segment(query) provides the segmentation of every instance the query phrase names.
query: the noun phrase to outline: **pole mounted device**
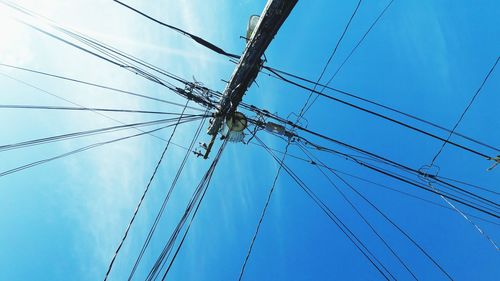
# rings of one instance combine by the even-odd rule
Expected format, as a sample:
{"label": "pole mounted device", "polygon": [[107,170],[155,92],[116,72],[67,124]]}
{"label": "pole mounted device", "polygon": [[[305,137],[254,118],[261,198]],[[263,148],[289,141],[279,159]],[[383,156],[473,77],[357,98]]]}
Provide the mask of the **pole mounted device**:
{"label": "pole mounted device", "polygon": [[207,159],[218,133],[221,130],[225,120],[232,118],[245,93],[257,76],[262,65],[262,57],[265,51],[284,22],[287,18],[298,1],[299,0],[268,0],[268,1],[256,25],[251,34],[244,51],[237,65],[228,82],[218,105],[218,109],[210,121],[210,125],[208,129],[208,134],[212,136],[210,143],[208,144],[204,158]]}

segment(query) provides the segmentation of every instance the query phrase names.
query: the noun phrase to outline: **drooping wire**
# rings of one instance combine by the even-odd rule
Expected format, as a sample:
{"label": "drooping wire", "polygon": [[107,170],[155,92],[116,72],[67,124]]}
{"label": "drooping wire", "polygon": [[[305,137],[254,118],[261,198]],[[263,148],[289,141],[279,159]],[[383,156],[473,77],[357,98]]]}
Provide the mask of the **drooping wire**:
{"label": "drooping wire", "polygon": [[123,245],[134,222],[138,212],[141,207],[145,197],[149,190],[150,186],[154,179],[165,155],[169,147],[171,141],[173,137],[185,111],[188,105],[189,101],[187,101],[180,116],[175,124],[171,134],[165,146],[151,176],[137,205],[134,212],[132,217],[118,246],[111,260],[106,273],[104,279],[106,281],[113,267],[115,261]]}
{"label": "drooping wire", "polygon": [[[412,130],[423,134],[441,141],[445,141],[445,139],[441,137],[414,126],[379,113],[371,110],[340,99],[332,96],[327,95],[318,91],[290,80],[284,77],[278,73],[271,70],[269,70],[286,82],[306,90],[315,92],[318,96],[322,96],[329,99],[343,104],[356,109],[378,117],[402,126]],[[491,157],[474,149],[465,146],[451,141],[447,141],[452,145],[472,153],[482,157],[489,160]]]}
{"label": "drooping wire", "polygon": [[[376,256],[374,256],[364,244],[333,212],[302,180],[284,163],[279,161],[279,159],[256,135],[255,138],[266,150],[272,157],[292,178],[299,186],[317,205],[328,217],[354,245],[368,260],[386,280],[390,280],[386,273],[390,275],[394,279],[395,279],[392,275],[383,265]],[[385,272],[381,269],[383,268]]]}
{"label": "drooping wire", "polygon": [[[319,83],[318,86],[331,90],[339,94],[353,98],[376,106],[390,111],[404,116],[409,118],[423,123],[452,134],[460,137],[477,144],[491,149],[497,151],[495,152],[500,152],[500,149],[492,146],[476,139],[470,137],[463,134],[444,127],[435,123],[397,109],[366,98],[360,96],[347,91],[336,88]],[[306,78],[287,72],[280,70],[267,66],[263,66],[264,69],[273,70],[273,71],[282,75],[297,79],[311,84],[316,84],[316,82]],[[285,82],[285,81],[273,73],[263,72],[265,74],[271,77],[279,80]]]}
{"label": "drooping wire", "polygon": [[329,167],[305,148],[299,144],[299,146],[304,153],[308,155],[316,161],[325,167],[334,175],[339,179],[348,187],[366,202],[373,208],[381,215],[392,225],[400,232],[413,244],[436,266],[439,270],[451,280],[454,280],[450,275],[420,244],[405,231],[397,224],[384,213],[380,209],[361,193],[352,185],[339,175],[337,171]]}
{"label": "drooping wire", "polygon": [[159,124],[169,123],[179,119],[182,120],[193,120],[193,118],[197,118],[206,117],[203,115],[190,115],[186,116],[183,116],[179,118],[172,118],[156,120],[152,121],[135,123],[123,125],[108,127],[97,129],[89,130],[57,135],[49,137],[40,138],[31,140],[14,143],[12,144],[0,145],[0,152],[17,149],[55,142],[64,140],[77,138],[86,136],[90,136],[99,134],[113,132],[133,128],[137,128],[146,126],[161,125]]}
{"label": "drooping wire", "polygon": [[[362,37],[351,51],[349,54],[337,69],[331,77],[326,84],[328,86],[340,71],[353,54],[361,44],[379,21],[383,16],[392,4],[393,4],[394,0],[391,0],[384,8]],[[313,105],[319,96],[318,94],[309,106],[307,110]]]}
{"label": "drooping wire", "polygon": [[188,149],[173,179],[169,189],[165,196],[161,206],[150,229],[141,249],[137,257],[133,267],[129,275],[128,280],[132,280],[132,279],[153,236],[168,203],[171,195],[176,186],[182,172],[187,162],[189,156],[199,136],[204,124],[204,118],[198,126],[195,132],[191,141]]}
{"label": "drooping wire", "polygon": [[[240,272],[238,280],[241,281],[244,275],[247,264],[253,249],[254,244],[259,233],[261,225],[265,216],[271,199],[275,189],[278,178],[282,169],[280,164],[273,181],[263,209],[253,236]],[[285,145],[285,150],[281,159],[281,162],[284,162],[287,155],[288,149],[290,145],[290,141],[289,140],[286,146]]]}
{"label": "drooping wire", "polygon": [[[329,65],[336,53],[339,46],[348,30],[351,23],[357,13],[358,10],[363,0],[359,0],[355,8],[346,25],[333,50],[319,77],[315,83],[314,84],[313,90],[316,90],[316,88],[320,82],[327,69]],[[306,113],[312,105],[308,107],[307,104],[308,106],[309,101],[313,94],[313,92],[311,91],[301,112],[305,115]],[[323,87],[324,88],[320,91],[323,92],[325,88]],[[313,102],[314,103],[315,99]]]}
{"label": "drooping wire", "polygon": [[[175,125],[168,125],[155,129],[146,131],[136,134],[118,138],[113,139],[108,141],[100,142],[85,146],[78,149],[72,150],[72,151],[55,156],[41,160],[36,161],[25,165],[19,166],[15,168],[7,170],[3,172],[0,172],[0,177],[3,177],[7,175],[11,174],[43,164],[59,159],[63,158],[82,152],[105,145],[132,138],[143,135],[148,134],[170,127]],[[182,121],[181,123],[185,123],[197,120],[195,119],[191,120]]]}
{"label": "drooping wire", "polygon": [[199,44],[219,54],[232,58],[239,59],[240,56],[233,54],[229,53],[225,51],[219,47],[198,36],[192,34],[177,27],[168,24],[164,22],[154,18],[122,2],[117,0],[113,0],[113,1],[142,16],[148,19],[161,25],[177,32],[192,39]]}
{"label": "drooping wire", "polygon": [[[390,191],[398,193],[402,195],[422,201],[422,202],[455,212],[453,208],[432,201],[418,196],[404,191],[402,191],[384,184],[379,183],[369,179],[362,177],[340,170],[332,168],[321,163],[315,161],[311,161],[299,156],[290,153],[286,153],[288,157],[313,165],[317,165],[321,167],[335,172],[370,184],[376,186],[386,189]],[[500,226],[500,223],[494,222],[472,214],[464,212],[468,216],[485,222],[491,224],[495,225]],[[285,152],[275,149],[269,147],[270,150],[279,154],[283,155]],[[258,143],[254,142],[250,142],[249,144],[255,145],[263,148],[263,146]],[[449,178],[446,179],[450,180]]]}
{"label": "drooping wire", "polygon": [[[112,91],[118,93],[142,98],[159,102],[176,106],[183,107],[183,105],[179,103],[173,102],[167,100],[140,94],[133,92],[112,87],[94,83],[81,80],[74,78],[49,73],[24,67],[20,67],[8,64],[0,63],[0,66],[6,67],[19,70],[33,73],[54,78],[68,81],[81,84],[103,89]],[[189,106],[188,108],[192,110],[201,111],[205,110],[195,107]]]}
{"label": "drooping wire", "polygon": [[[413,278],[413,279],[418,280],[415,274],[409,267],[405,262],[396,252],[375,228],[362,213],[347,196],[333,181],[318,165],[314,165],[328,181],[342,197],[360,217],[364,222],[372,231],[382,242],[391,253],[403,266],[406,270]],[[298,146],[309,159],[313,161],[312,155],[302,146],[299,143]]]}
{"label": "drooping wire", "polygon": [[195,217],[197,213],[205,195],[208,189],[209,185],[217,164],[219,161],[227,143],[228,139],[226,138],[220,148],[218,152],[214,158],[213,162],[209,170],[209,174],[204,181],[204,189],[202,194],[198,202],[184,233],[184,234],[178,245],[176,250],[163,276],[161,280],[164,281],[169,273],[172,266],[175,261],[177,256],[180,251],[189,231]]}
{"label": "drooping wire", "polygon": [[440,148],[433,158],[430,165],[433,166],[439,155],[440,155],[447,143],[450,143],[450,139],[453,133],[460,123],[471,106],[483,88],[483,87],[494,70],[500,60],[500,56],[499,58],[498,56],[495,62],[483,80],[480,86],[476,91],[474,95],[468,104],[455,124],[452,130],[446,139],[442,144]]}

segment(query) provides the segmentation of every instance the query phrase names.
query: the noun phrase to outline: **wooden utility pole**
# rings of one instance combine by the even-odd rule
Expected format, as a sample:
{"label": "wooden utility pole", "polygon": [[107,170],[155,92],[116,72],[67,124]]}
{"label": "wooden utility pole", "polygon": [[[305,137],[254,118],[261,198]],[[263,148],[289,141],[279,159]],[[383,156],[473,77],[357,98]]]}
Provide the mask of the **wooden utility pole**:
{"label": "wooden utility pole", "polygon": [[268,0],[265,7],[253,32],[247,40],[247,45],[229,81],[226,86],[219,104],[218,110],[215,115],[210,121],[211,123],[207,133],[212,136],[204,156],[205,160],[207,158],[215,141],[217,135],[223,125],[225,120],[233,115],[247,90],[251,85],[257,76],[262,64],[262,56],[279,29],[289,15],[298,0]]}

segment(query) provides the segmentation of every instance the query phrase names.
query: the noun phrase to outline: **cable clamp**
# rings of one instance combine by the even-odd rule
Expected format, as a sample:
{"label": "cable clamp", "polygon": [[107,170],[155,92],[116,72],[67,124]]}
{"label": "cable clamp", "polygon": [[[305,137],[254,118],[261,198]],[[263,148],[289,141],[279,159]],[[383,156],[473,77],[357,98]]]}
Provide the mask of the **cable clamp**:
{"label": "cable clamp", "polygon": [[487,171],[489,171],[493,170],[496,166],[500,164],[500,155],[495,156],[497,157],[491,158],[489,159],[493,161],[494,161],[493,165],[486,170]]}

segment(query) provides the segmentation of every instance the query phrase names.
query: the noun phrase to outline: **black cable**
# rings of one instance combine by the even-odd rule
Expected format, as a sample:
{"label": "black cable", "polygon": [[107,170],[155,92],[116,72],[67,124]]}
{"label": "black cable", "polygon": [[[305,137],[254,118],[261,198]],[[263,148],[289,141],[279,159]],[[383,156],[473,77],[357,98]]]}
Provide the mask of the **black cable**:
{"label": "black cable", "polygon": [[[287,156],[300,161],[305,162],[311,165],[317,165],[340,174],[345,175],[358,180],[395,192],[405,196],[410,197],[435,206],[440,207],[444,209],[450,210],[456,212],[453,208],[443,205],[407,192],[399,190],[389,186],[379,183],[373,181],[350,173],[336,169],[332,168],[321,163],[315,161],[311,161],[293,154],[288,153]],[[464,212],[467,216],[473,217],[482,221],[499,226],[500,226],[500,223],[494,222],[472,214]],[[270,150],[279,154],[283,155],[285,152],[275,149],[269,147]],[[264,147],[259,144],[254,142],[249,143],[257,146]],[[449,178],[446,179],[450,180]]]}
{"label": "black cable", "polygon": [[[389,121],[405,127],[418,132],[436,139],[442,141],[446,140],[443,138],[403,122],[387,116],[365,108],[337,98],[332,96],[327,95],[290,80],[282,76],[278,73],[271,70],[269,70],[286,82],[306,90],[315,92],[320,96],[330,99],[362,111]],[[452,145],[465,150],[489,160],[492,158],[487,155],[465,146],[454,142],[448,141]]]}
{"label": "black cable", "polygon": [[[447,132],[460,137],[477,144],[491,149],[497,151],[495,152],[500,152],[500,149],[475,139],[467,136],[463,134],[444,127],[433,122],[424,119],[419,117],[402,111],[389,106],[384,105],[378,102],[356,95],[351,92],[349,92],[320,83],[317,85],[333,91],[339,94],[363,101],[376,106],[404,116],[417,121],[424,123],[433,127]],[[306,78],[287,72],[266,66],[262,67],[269,70],[273,69],[273,71],[283,75],[291,77],[308,83],[315,84],[316,82]],[[273,78],[286,82],[276,75],[271,73],[263,72],[265,74]]]}
{"label": "black cable", "polygon": [[483,80],[480,86],[476,91],[474,95],[468,104],[455,124],[452,130],[445,141],[443,143],[438,151],[433,158],[431,162],[431,167],[437,159],[440,154],[443,150],[446,144],[450,143],[450,139],[454,131],[458,126],[469,109],[481,91],[483,87],[494,70],[500,60],[500,56],[499,58],[498,56],[495,62]]}
{"label": "black cable", "polygon": [[[123,125],[108,127],[97,129],[89,130],[57,135],[53,136],[35,139],[4,145],[0,145],[0,152],[43,144],[81,137],[105,133],[121,130],[140,127],[145,126],[157,125],[172,122],[178,119],[176,118],[170,118],[166,119],[156,120],[152,121],[135,123]],[[183,117],[180,119],[187,120],[193,120],[193,118],[197,118],[204,117],[203,115],[192,115]]]}
{"label": "black cable", "polygon": [[[139,136],[152,133],[175,125],[167,125],[153,130],[145,131],[144,132],[119,138],[113,139],[109,141],[100,142],[85,146],[75,150],[62,154],[52,157],[37,161],[11,169],[5,171],[0,173],[0,177],[1,177],[27,169],[39,165],[44,164],[51,161],[67,157],[71,155],[108,144],[120,141]],[[187,121],[180,122],[183,123],[189,122],[195,120],[191,120]]]}
{"label": "black cable", "polygon": [[[372,207],[390,223],[397,229],[410,241],[434,264],[437,268],[451,280],[454,280],[441,265],[421,246],[405,231],[384,213],[375,205],[355,188],[354,186],[349,183],[334,170],[329,168],[327,169],[345,184],[348,187],[353,191]],[[326,166],[323,162],[308,151],[299,144],[299,148],[306,154],[315,159],[319,163]]]}
{"label": "black cable", "polygon": [[161,206],[150,229],[132,269],[129,275],[128,280],[132,280],[138,266],[154,234],[158,224],[162,216],[169,201],[171,195],[186,164],[189,156],[199,136],[204,124],[204,120],[202,120],[196,130],[190,143],[189,148],[184,157],[181,163],[166,195],[165,196]]}
{"label": "black cable", "polygon": [[[315,83],[313,89],[316,90],[316,88],[321,80],[327,69],[331,61],[336,53],[339,46],[347,31],[361,4],[362,0],[359,0],[352,14],[347,23],[330,56],[319,77]],[[305,104],[301,111],[301,115],[303,111],[304,116],[305,115],[312,105],[308,106],[309,101],[312,96],[313,92],[310,92]],[[323,92],[325,88],[325,87],[320,91]],[[316,99],[314,99],[312,103],[314,103]]]}
{"label": "black cable", "polygon": [[[383,16],[392,4],[393,4],[394,0],[391,0],[384,8],[375,20],[370,26],[369,28],[351,51],[344,61],[342,63],[337,69],[335,72],[326,84],[327,85],[329,85],[345,64],[350,58],[352,55],[357,49],[365,39],[370,32],[371,32],[374,27],[379,21]],[[317,99],[318,95],[316,98]],[[315,99],[313,102],[314,103]]]}
{"label": "black cable", "polygon": [[95,111],[108,112],[131,113],[148,114],[171,115],[181,115],[180,113],[176,113],[161,111],[138,110],[126,109],[99,108],[87,107],[84,108],[80,107],[51,106],[45,105],[47,106],[37,105],[21,105],[9,104],[11,105],[4,104],[0,104],[0,109],[24,109],[47,110],[52,110],[75,111]]}
{"label": "black cable", "polygon": [[[389,250],[394,257],[398,260],[413,278],[418,281],[418,279],[415,274],[408,266],[403,260],[382,236],[361,212],[347,196],[319,166],[315,164],[315,166],[324,176],[328,181],[342,197],[360,217],[364,222]],[[306,149],[299,144],[298,146],[309,159],[313,162],[312,155]],[[321,162],[317,159],[316,157],[316,161]]]}
{"label": "black cable", "polygon": [[[21,67],[16,66],[8,64],[0,63],[0,67],[1,66],[24,71],[38,74],[50,77],[68,81],[86,85],[99,88],[108,90],[124,94],[138,97],[159,102],[163,103],[177,106],[182,107],[183,105],[179,103],[172,102],[167,100],[158,98],[136,93],[129,91],[124,90],[98,84],[77,79],[58,75],[49,73],[27,68]],[[201,111],[205,110],[198,108],[189,106],[188,108],[194,110]]]}
{"label": "black cable", "polygon": [[223,151],[227,143],[227,138],[226,138],[220,148],[217,154],[214,158],[214,160],[212,164],[210,173],[205,180],[205,187],[201,196],[198,202],[188,225],[181,240],[180,241],[174,254],[161,280],[164,281],[166,278],[185,240],[195,217],[204,198],[208,189],[211,180],[216,167],[221,157]]}
{"label": "black cable", "polygon": [[169,147],[171,141],[173,137],[189,102],[188,100],[179,118],[172,131],[165,147],[160,157],[150,178],[142,195],[134,212],[132,217],[118,246],[111,260],[106,273],[104,280],[106,281],[112,269],[114,263],[128,235],[130,229],[142,204],[152,182],[165,155]]}
{"label": "black cable", "polygon": [[[268,207],[276,186],[277,181],[279,177],[282,167],[280,164],[279,166],[273,181],[263,209],[253,236],[243,264],[240,273],[238,280],[241,281],[243,277],[246,267],[248,261],[253,249],[254,244],[258,235],[261,225],[266,214],[267,210]],[[283,163],[286,157],[290,143],[289,141],[285,147],[285,151],[281,160]]]}
{"label": "black cable", "polygon": [[256,135],[255,139],[261,143],[267,151],[280,166],[283,166],[283,168],[292,178],[299,186],[317,205],[344,234],[354,245],[368,260],[386,280],[390,280],[386,274],[382,270],[375,262],[376,260],[389,274],[394,279],[395,279],[385,267],[381,263],[366,247],[348,227],[343,223],[323,201],[295,174],[286,164],[279,161],[279,157],[278,159],[271,150],[267,149],[267,145],[264,144]]}
{"label": "black cable", "polygon": [[[64,101],[68,103],[72,104],[81,108],[89,108],[74,102],[66,98],[64,98],[58,95],[45,90],[19,79],[12,77],[12,76],[0,73],[1,76],[4,76],[17,82],[25,85],[29,87],[33,88],[46,94],[52,96],[56,98]],[[127,124],[117,119],[100,112],[89,109],[92,112],[100,116],[113,121],[120,124],[125,125]],[[167,142],[167,140],[159,136],[152,134],[148,134],[151,136],[164,142]],[[187,150],[187,148],[181,145],[172,142],[171,144],[183,149]],[[145,132],[139,128],[135,127],[136,131]]]}
{"label": "black cable", "polygon": [[238,59],[240,58],[240,56],[229,53],[200,37],[192,34],[174,26],[168,24],[152,17],[118,0],[112,0],[115,2],[142,16],[148,19],[161,25],[177,32],[192,39],[203,46],[208,48],[213,51],[219,54],[233,58]]}

